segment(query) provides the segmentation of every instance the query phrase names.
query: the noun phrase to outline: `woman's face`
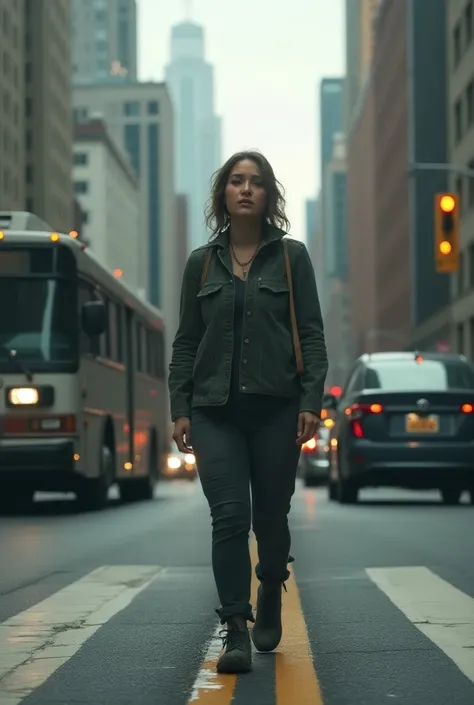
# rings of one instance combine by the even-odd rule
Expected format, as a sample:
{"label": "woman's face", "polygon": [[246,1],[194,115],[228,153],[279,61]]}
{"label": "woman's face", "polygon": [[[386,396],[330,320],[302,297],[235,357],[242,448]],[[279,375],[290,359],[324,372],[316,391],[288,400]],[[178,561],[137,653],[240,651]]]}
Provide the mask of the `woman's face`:
{"label": "woman's face", "polygon": [[227,209],[231,217],[240,217],[244,216],[253,217],[261,217],[265,210],[266,202],[266,193],[261,178],[259,168],[256,163],[251,160],[243,160],[236,163],[231,170],[225,191],[225,197]]}

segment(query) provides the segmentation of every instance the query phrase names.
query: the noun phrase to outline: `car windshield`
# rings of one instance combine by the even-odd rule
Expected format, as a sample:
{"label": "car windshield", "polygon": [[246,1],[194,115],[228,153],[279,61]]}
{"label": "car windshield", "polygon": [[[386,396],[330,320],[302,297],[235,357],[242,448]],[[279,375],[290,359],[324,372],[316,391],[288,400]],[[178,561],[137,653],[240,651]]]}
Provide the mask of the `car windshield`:
{"label": "car windshield", "polygon": [[16,350],[17,359],[27,362],[63,362],[75,359],[78,321],[75,311],[75,303],[74,284],[65,280],[53,279],[29,279],[0,277],[0,301],[4,302],[0,319],[0,345],[2,360]]}
{"label": "car windshield", "polygon": [[420,362],[406,360],[376,362],[366,369],[365,389],[380,389],[388,391],[417,390],[444,391],[454,389],[474,389],[474,370],[468,363],[457,360],[424,360]]}

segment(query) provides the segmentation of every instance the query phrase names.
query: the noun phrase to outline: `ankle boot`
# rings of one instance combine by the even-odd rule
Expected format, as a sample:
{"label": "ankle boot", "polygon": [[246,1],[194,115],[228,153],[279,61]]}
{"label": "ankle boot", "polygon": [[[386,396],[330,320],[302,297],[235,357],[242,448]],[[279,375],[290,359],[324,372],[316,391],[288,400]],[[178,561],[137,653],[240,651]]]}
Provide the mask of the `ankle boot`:
{"label": "ankle boot", "polygon": [[282,585],[279,583],[266,583],[262,582],[258,589],[257,608],[256,621],[251,633],[252,640],[257,650],[263,652],[269,652],[274,650],[281,641],[282,633],[281,611],[282,607]]}
{"label": "ankle boot", "polygon": [[223,636],[224,652],[220,657],[217,663],[216,672],[230,674],[243,673],[251,670],[252,662],[252,654],[249,633],[246,618],[239,616],[235,616],[228,620],[226,629]]}

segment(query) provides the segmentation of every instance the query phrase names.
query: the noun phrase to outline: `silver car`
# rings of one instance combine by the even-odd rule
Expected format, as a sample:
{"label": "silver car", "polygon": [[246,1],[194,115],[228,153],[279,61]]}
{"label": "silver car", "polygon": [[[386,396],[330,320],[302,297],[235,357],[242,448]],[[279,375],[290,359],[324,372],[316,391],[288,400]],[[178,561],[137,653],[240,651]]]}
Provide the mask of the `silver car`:
{"label": "silver car", "polygon": [[329,473],[330,430],[322,424],[319,430],[315,437],[303,445],[299,462],[299,474],[302,478],[304,483],[307,487],[327,484]]}

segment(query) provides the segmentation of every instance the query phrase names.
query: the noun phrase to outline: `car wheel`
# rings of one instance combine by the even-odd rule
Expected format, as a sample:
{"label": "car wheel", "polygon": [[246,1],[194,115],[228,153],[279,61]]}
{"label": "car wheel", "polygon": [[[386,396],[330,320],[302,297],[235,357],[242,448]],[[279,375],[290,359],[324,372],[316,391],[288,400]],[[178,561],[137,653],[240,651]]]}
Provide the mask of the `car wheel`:
{"label": "car wheel", "polygon": [[336,483],[332,480],[330,479],[328,483],[328,497],[330,501],[337,501],[338,499],[338,487]]}
{"label": "car wheel", "polygon": [[440,490],[442,498],[444,504],[452,506],[459,504],[462,494],[462,490],[454,488],[443,488]]}
{"label": "car wheel", "polygon": [[359,489],[353,480],[342,480],[340,477],[339,481],[338,492],[338,497],[339,503],[344,504],[354,504],[358,502],[358,497]]}

